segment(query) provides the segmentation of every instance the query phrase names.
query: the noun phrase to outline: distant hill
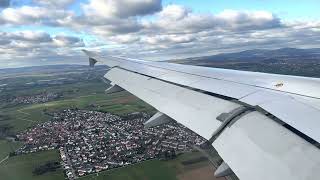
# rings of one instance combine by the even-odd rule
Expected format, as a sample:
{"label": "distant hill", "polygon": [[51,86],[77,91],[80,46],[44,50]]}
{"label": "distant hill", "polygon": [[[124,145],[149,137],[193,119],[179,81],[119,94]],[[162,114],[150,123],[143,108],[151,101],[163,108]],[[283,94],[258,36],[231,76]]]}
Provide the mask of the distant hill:
{"label": "distant hill", "polygon": [[[215,55],[184,59],[172,60],[170,62],[193,65],[211,67],[241,70],[250,71],[283,74],[302,76],[316,77],[320,78],[320,48],[308,49],[284,48],[280,49],[272,50],[260,49],[256,49],[233,53],[227,53]],[[8,77],[35,74],[57,74],[67,72],[86,72],[89,70],[89,66],[85,65],[51,65],[49,66],[39,66],[19,68],[0,69],[0,80]],[[96,66],[95,71],[106,71],[106,66]]]}
{"label": "distant hill", "polygon": [[316,77],[320,77],[320,48],[310,49],[282,48],[283,49],[270,50],[260,49],[256,49],[233,53],[228,53],[209,56],[200,57],[174,60],[170,62],[185,64],[201,66],[222,68],[231,69],[250,71],[283,74],[303,76]]}
{"label": "distant hill", "polygon": [[[89,66],[87,65],[47,65],[45,66],[38,66],[26,67],[14,68],[0,69],[0,79],[14,76],[42,74],[54,74],[58,73],[75,72],[86,72],[89,68]],[[106,68],[106,66],[96,66],[95,69],[98,70],[105,70]]]}
{"label": "distant hill", "polygon": [[6,72],[7,73],[18,73],[23,71],[24,72],[29,72],[42,71],[46,71],[48,70],[53,71],[51,70],[58,71],[65,71],[76,68],[82,68],[87,67],[89,66],[81,65],[47,65],[43,66],[36,66],[26,67],[12,68],[0,69],[1,70],[0,72],[2,73]]}
{"label": "distant hill", "polygon": [[248,50],[240,52],[232,53],[227,53],[209,56],[205,56],[201,57],[191,58],[176,60],[173,62],[183,62],[198,61],[194,63],[206,63],[209,61],[223,62],[227,61],[238,62],[265,62],[269,61],[273,62],[278,61],[295,61],[302,62],[300,61],[315,62],[320,62],[320,48],[310,49],[283,48],[282,49],[270,50],[258,49]]}

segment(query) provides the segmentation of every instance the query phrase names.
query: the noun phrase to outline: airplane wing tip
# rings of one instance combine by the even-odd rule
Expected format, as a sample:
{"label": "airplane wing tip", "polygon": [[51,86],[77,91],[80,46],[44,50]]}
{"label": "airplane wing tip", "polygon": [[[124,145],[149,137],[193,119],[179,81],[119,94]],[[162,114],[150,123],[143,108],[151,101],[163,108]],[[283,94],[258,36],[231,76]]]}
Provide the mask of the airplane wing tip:
{"label": "airplane wing tip", "polygon": [[98,62],[94,57],[94,53],[85,49],[80,50],[85,53],[89,58],[89,65],[90,67],[94,67],[97,62]]}

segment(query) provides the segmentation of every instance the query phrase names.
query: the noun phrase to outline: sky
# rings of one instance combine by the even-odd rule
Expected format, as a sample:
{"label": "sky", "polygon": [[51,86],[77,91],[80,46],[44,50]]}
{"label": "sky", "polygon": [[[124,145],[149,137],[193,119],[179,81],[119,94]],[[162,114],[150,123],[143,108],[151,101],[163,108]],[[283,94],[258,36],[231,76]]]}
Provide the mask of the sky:
{"label": "sky", "polygon": [[284,47],[303,48],[320,48],[320,0],[314,0],[200,0],[53,0],[0,0],[0,69],[4,68],[58,64],[87,64],[87,59],[81,50],[86,49],[106,54],[151,60],[162,60],[175,59],[241,51],[251,49],[275,49]]}

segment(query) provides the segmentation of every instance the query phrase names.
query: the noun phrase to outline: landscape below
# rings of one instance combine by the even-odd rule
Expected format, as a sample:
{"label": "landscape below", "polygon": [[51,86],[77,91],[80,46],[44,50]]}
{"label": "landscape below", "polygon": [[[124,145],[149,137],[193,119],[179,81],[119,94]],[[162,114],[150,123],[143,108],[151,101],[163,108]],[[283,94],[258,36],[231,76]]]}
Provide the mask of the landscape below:
{"label": "landscape below", "polygon": [[[114,148],[125,148],[116,155],[123,158],[128,156],[120,153],[129,152],[135,154],[142,152],[137,159],[126,160],[128,164],[123,164],[119,159],[118,164],[109,165],[108,169],[103,167],[85,168],[78,167],[73,175],[81,179],[128,179],[132,180],[149,179],[188,179],[194,173],[205,172],[204,179],[209,177],[213,178],[213,170],[208,160],[199,153],[192,150],[191,145],[204,142],[202,138],[178,124],[167,125],[154,129],[144,130],[142,123],[156,111],[151,107],[127,92],[123,92],[107,95],[103,91],[109,86],[100,80],[105,72],[105,66],[97,66],[94,71],[85,66],[51,66],[42,71],[40,66],[32,70],[16,70],[12,74],[8,73],[0,79],[0,84],[7,84],[0,87],[0,109],[0,175],[5,179],[15,180],[26,179],[42,179],[46,180],[55,179],[64,179],[73,172],[67,167],[74,165],[61,157],[61,151],[69,155],[76,151],[78,147],[62,142],[63,138],[71,138],[75,134],[66,134],[66,132],[77,133],[81,131],[70,128],[75,128],[77,122],[84,124],[88,118],[99,116],[116,118],[115,122],[103,122],[103,119],[96,118],[91,122],[90,127],[98,131],[100,135],[106,135],[104,140],[97,140],[90,136],[91,129],[82,132],[88,132],[87,137],[82,134],[83,138],[93,138],[89,142],[105,142],[113,140],[124,143]],[[137,133],[136,138],[143,136],[140,140],[131,145],[133,149],[128,151],[125,136],[127,132]],[[71,114],[77,114],[73,118],[81,118],[73,124],[65,125],[72,120],[64,118]],[[117,128],[122,128],[128,125],[124,132],[116,134]],[[113,153],[112,149],[104,150],[106,156],[117,157],[106,153]],[[145,150],[133,147],[146,144]],[[156,130],[164,133],[159,140]],[[177,143],[182,137],[185,139],[184,143]],[[98,128],[105,127],[106,123],[111,127],[104,129]],[[155,151],[145,153],[153,147]],[[217,161],[222,161],[216,153]],[[178,149],[172,154],[172,148]],[[86,154],[79,154],[79,158]],[[55,128],[60,127],[60,132]],[[62,137],[61,140],[55,137]],[[63,130],[63,126],[68,129]],[[61,141],[59,145],[56,141]],[[80,141],[76,143],[85,143]]]}
{"label": "landscape below", "polygon": [[[181,180],[198,179],[214,179],[212,166],[206,158],[200,153],[192,150],[192,144],[201,144],[204,140],[178,124],[171,124],[149,130],[144,130],[142,124],[145,120],[156,112],[153,108],[125,91],[109,95],[103,93],[108,86],[100,79],[105,73],[106,66],[98,66],[94,69],[79,65],[54,65],[56,66],[35,67],[0,70],[0,178],[14,180],[27,179],[63,179],[69,175],[70,180],[75,176],[81,179],[126,179],[131,180],[150,179],[177,179]],[[320,57],[319,49],[306,50],[286,49],[271,51],[259,50],[230,54],[180,60],[174,62],[214,67],[306,76],[320,77]],[[86,161],[92,164],[93,158],[88,159],[90,153],[72,157],[71,161],[63,158],[61,154],[81,152],[73,143],[86,143],[81,145],[92,152],[97,150],[90,150],[94,138],[104,138],[97,142],[118,141],[123,143],[114,145],[110,144],[97,144],[104,147],[103,152],[114,154],[101,154],[107,157],[118,156],[132,159],[118,159],[118,163],[111,166],[109,161],[108,167],[97,166],[92,169],[79,165],[76,159],[80,161]],[[127,133],[137,133],[135,138],[144,137],[127,146]],[[98,115],[115,117],[116,121],[108,121],[100,118],[87,122],[86,120]],[[72,136],[66,132],[80,133],[83,139],[75,142],[69,141]],[[68,123],[73,121],[67,116],[75,119],[83,124],[89,123],[90,129]],[[219,156],[213,151],[212,156],[218,164],[221,160]],[[178,130],[180,134],[186,133],[186,140],[174,133]],[[120,152],[116,153],[111,149],[120,147]],[[156,135],[159,131],[164,132],[161,137]],[[124,154],[126,151],[135,155]],[[71,171],[67,166],[74,166]],[[147,156],[140,156],[143,154],[147,152]],[[131,157],[141,157],[138,160]],[[237,179],[233,175],[230,179]],[[135,147],[144,147],[144,150]],[[92,127],[92,123],[98,125]],[[187,142],[180,144],[176,142]]]}

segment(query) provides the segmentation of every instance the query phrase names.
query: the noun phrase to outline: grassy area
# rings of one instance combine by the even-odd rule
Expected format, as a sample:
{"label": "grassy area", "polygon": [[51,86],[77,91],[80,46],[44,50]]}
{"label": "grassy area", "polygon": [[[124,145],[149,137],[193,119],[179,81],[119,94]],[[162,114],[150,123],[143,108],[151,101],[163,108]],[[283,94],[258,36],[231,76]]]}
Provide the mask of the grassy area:
{"label": "grassy area", "polygon": [[134,165],[125,167],[123,168],[112,170],[101,173],[97,175],[95,174],[81,178],[79,179],[82,180],[102,180],[106,179],[115,180],[176,180],[176,175],[174,169],[169,168],[168,164],[164,161],[154,160],[153,161],[149,161]]}
{"label": "grassy area", "polygon": [[172,169],[174,169],[177,175],[180,174],[182,174],[192,169],[194,169],[205,166],[209,166],[210,164],[211,163],[207,160],[199,162],[194,163],[186,166],[182,164],[182,162],[187,161],[194,159],[196,159],[200,157],[204,157],[202,156],[204,155],[197,151],[193,152],[191,152],[185,153],[179,156],[175,159],[168,161],[168,166]]}
{"label": "grassy area", "polygon": [[[34,125],[48,120],[52,118],[43,111],[51,112],[60,110],[68,108],[74,108],[96,110],[104,112],[110,112],[118,115],[139,111],[153,111],[154,109],[150,106],[126,92],[122,92],[109,95],[100,92],[88,94],[85,92],[81,95],[76,97],[72,97],[61,100],[54,101],[41,104],[37,104],[20,106],[14,107],[12,108],[2,109],[2,114],[9,117],[8,120],[0,121],[0,125],[6,124],[12,127],[14,132],[19,132],[33,126]],[[94,107],[89,106],[94,104]]]}
{"label": "grassy area", "polygon": [[175,159],[167,161],[163,161],[157,160],[147,161],[139,164],[128,166],[123,168],[106,171],[102,172],[98,174],[94,174],[80,178],[80,180],[102,180],[106,179],[115,180],[176,180],[178,175],[184,173],[193,169],[201,168],[202,167],[211,166],[208,160],[196,163],[186,166],[181,163],[183,162],[192,159],[198,158],[204,155],[198,152],[189,152],[191,153],[186,153],[179,156]]}
{"label": "grassy area", "polygon": [[9,155],[9,153],[14,151],[20,147],[21,145],[21,143],[19,142],[10,142],[6,140],[0,140],[0,161],[4,158]]}
{"label": "grassy area", "polygon": [[[96,78],[89,80],[82,78],[83,74],[66,75],[67,72],[61,75],[54,75],[47,77],[47,75],[42,73],[35,76],[24,76],[16,78],[11,78],[10,81],[11,85],[16,88],[7,91],[1,92],[0,96],[28,96],[38,94],[47,91],[59,93],[63,93],[63,97],[54,101],[39,104],[23,105],[17,105],[13,107],[10,103],[0,102],[0,126],[10,127],[13,133],[18,133],[39,123],[52,119],[46,112],[50,112],[57,111],[68,108],[74,108],[94,110],[105,112],[110,112],[116,114],[124,114],[139,111],[154,111],[154,109],[142,101],[129,94],[128,92],[123,92],[107,95],[104,92],[108,85],[102,82],[99,78],[102,77],[105,72],[103,68],[103,72],[95,74]],[[80,75],[82,79],[74,83],[58,85],[42,86],[30,86],[23,88],[17,85],[22,85],[28,82],[33,82],[37,80],[48,79],[56,79],[60,77],[65,77],[78,79]]]}
{"label": "grassy area", "polygon": [[32,154],[17,156],[10,158],[6,161],[0,165],[0,175],[1,179],[8,180],[62,180],[65,178],[64,177],[62,169],[60,169],[54,172],[49,172],[42,175],[36,176],[32,174],[33,169],[50,161],[59,161],[59,155],[57,151],[43,151],[45,152],[41,152]]}

